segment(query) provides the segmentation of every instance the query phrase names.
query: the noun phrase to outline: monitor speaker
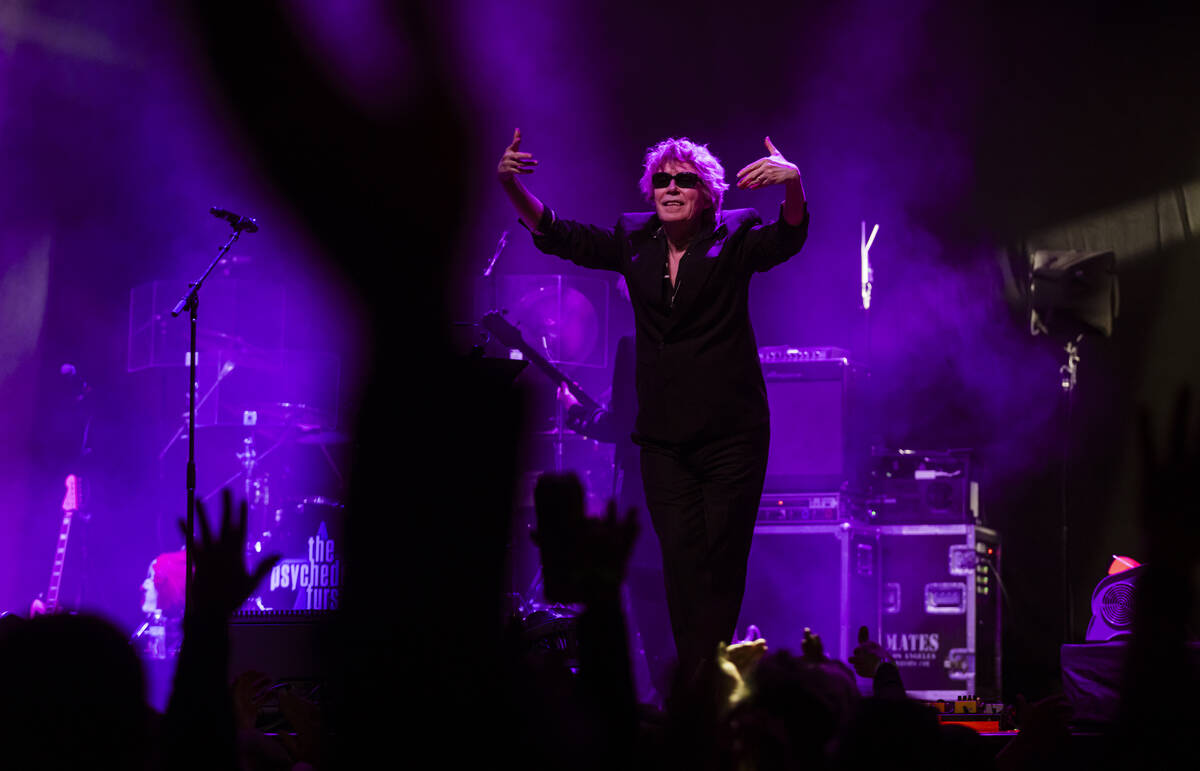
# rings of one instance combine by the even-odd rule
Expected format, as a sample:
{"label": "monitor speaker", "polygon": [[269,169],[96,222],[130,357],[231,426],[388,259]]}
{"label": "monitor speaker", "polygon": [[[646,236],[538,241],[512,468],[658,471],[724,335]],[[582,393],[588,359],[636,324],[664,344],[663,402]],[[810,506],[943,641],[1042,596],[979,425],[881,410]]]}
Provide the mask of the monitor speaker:
{"label": "monitor speaker", "polygon": [[1091,600],[1092,617],[1087,628],[1085,639],[1090,642],[1111,640],[1128,636],[1132,633],[1134,617],[1134,600],[1136,584],[1145,566],[1138,566],[1106,577],[1099,582],[1093,592]]}

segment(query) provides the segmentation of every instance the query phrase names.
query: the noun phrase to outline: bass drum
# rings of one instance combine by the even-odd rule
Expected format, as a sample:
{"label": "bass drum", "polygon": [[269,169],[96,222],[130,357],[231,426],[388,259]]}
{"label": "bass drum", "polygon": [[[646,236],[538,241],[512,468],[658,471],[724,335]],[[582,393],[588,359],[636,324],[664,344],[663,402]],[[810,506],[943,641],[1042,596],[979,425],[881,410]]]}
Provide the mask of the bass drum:
{"label": "bass drum", "polygon": [[338,609],[343,575],[342,555],[345,509],[341,503],[323,497],[311,497],[280,509],[260,539],[250,539],[251,565],[272,554],[279,554],[283,558],[268,573],[246,604],[246,609],[252,611],[332,611]]}

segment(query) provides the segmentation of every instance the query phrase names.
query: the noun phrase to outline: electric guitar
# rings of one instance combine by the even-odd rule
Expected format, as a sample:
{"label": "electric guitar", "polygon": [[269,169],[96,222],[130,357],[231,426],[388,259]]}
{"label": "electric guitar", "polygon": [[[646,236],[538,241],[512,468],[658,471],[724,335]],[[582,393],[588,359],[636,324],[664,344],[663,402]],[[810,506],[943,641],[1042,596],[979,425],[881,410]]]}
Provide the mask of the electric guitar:
{"label": "electric guitar", "polygon": [[48,591],[43,598],[39,597],[32,602],[29,613],[31,617],[39,615],[55,613],[59,611],[59,594],[70,530],[73,516],[80,508],[80,486],[79,477],[69,473],[64,482],[66,489],[61,507],[63,513]]}
{"label": "electric guitar", "polygon": [[525,341],[519,329],[503,318],[499,312],[493,311],[484,315],[480,324],[508,348],[518,350],[525,358],[536,366],[558,386],[565,385],[584,407],[590,412],[603,408],[576,383]]}

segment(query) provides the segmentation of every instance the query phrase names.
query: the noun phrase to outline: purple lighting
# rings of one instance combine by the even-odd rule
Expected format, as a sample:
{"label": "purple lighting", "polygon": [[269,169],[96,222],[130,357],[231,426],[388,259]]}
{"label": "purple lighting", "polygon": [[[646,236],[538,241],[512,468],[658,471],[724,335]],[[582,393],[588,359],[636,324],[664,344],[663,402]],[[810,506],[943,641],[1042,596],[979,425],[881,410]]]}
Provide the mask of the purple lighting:
{"label": "purple lighting", "polygon": [[[13,768],[71,765],[164,766],[356,768],[432,750],[444,766],[515,763],[524,768],[954,766],[1042,736],[1062,739],[1052,757],[1155,767],[1194,732],[1169,691],[1190,694],[1196,629],[1195,543],[1200,306],[1200,100],[1188,97],[1200,67],[1196,3],[799,2],[391,0],[0,0],[0,685],[0,721]],[[1023,699],[1047,725],[965,739],[949,722],[1010,726]]]}

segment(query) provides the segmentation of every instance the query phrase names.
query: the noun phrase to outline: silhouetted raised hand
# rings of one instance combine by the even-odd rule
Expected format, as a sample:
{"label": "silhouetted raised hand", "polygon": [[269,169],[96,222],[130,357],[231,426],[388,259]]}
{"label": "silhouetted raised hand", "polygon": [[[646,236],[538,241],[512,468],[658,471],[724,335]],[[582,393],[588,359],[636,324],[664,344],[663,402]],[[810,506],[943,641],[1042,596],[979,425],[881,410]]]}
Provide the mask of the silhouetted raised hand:
{"label": "silhouetted raised hand", "polygon": [[801,648],[804,660],[815,662],[822,662],[828,660],[824,650],[822,641],[819,634],[813,633],[810,628],[805,627],[803,639],[801,643]]}
{"label": "silhouetted raised hand", "polygon": [[1019,693],[1016,698],[1016,720],[1021,732],[996,755],[996,766],[999,771],[1046,767],[1050,760],[1063,755],[1070,739],[1069,724],[1072,714],[1071,706],[1063,695],[1052,695],[1031,704]]}
{"label": "silhouetted raised hand", "polygon": [[1185,387],[1178,393],[1173,414],[1169,422],[1170,434],[1165,453],[1161,452],[1145,409],[1140,413],[1140,436],[1142,448],[1143,482],[1143,524],[1149,548],[1148,564],[1164,564],[1186,570],[1200,559],[1200,509],[1195,492],[1195,481],[1200,478],[1200,427],[1193,426],[1191,411],[1192,399],[1190,389]]}
{"label": "silhouetted raised hand", "polygon": [[[198,524],[199,534],[194,540],[192,596],[188,609],[194,614],[225,619],[245,601],[258,584],[280,560],[280,555],[271,555],[262,560],[252,574],[246,571],[244,554],[248,511],[246,500],[237,505],[237,518],[235,522],[232,491],[226,488],[222,493],[222,514],[220,531],[214,537],[204,505],[197,498],[195,518]],[[186,522],[180,520],[180,527],[186,539],[187,535]]]}
{"label": "silhouetted raised hand", "polygon": [[1200,687],[1200,669],[1196,666],[1194,649],[1188,648],[1199,624],[1195,575],[1200,562],[1200,505],[1194,491],[1195,480],[1200,477],[1200,427],[1193,422],[1191,391],[1186,387],[1179,391],[1169,422],[1169,435],[1164,452],[1150,427],[1147,412],[1141,414],[1143,493],[1142,521],[1148,553],[1133,596],[1134,622],[1123,678],[1117,747],[1114,756],[1127,763],[1136,763],[1144,767],[1166,767],[1178,753],[1191,753],[1195,734],[1187,711],[1161,708],[1182,694],[1191,695]]}
{"label": "silhouetted raised hand", "polygon": [[589,602],[601,597],[614,597],[625,577],[626,568],[638,530],[634,509],[630,509],[623,518],[618,518],[617,502],[609,501],[604,518],[590,518],[585,515],[583,489],[575,473],[543,474],[539,479],[534,492],[537,526],[532,538],[540,548],[546,597],[553,602],[568,603]]}
{"label": "silhouetted raised hand", "polygon": [[320,766],[324,754],[323,727],[320,710],[317,704],[288,688],[282,688],[277,695],[280,711],[295,730],[295,736],[286,736],[282,741],[294,763],[307,763],[314,767]]}
{"label": "silhouetted raised hand", "polygon": [[848,661],[859,676],[869,678],[874,677],[881,663],[893,661],[891,655],[877,642],[870,640],[868,627],[864,625],[859,628],[857,639],[858,643]]}
{"label": "silhouetted raised hand", "polygon": [[[163,726],[165,766],[182,769],[235,767],[237,763],[237,723],[233,697],[228,686],[229,645],[227,623],[232,612],[244,602],[257,584],[280,559],[278,555],[268,556],[251,574],[246,571],[244,553],[247,518],[246,502],[239,504],[235,521],[232,492],[226,488],[222,496],[222,514],[220,530],[214,535],[203,504],[195,502],[199,533],[192,546],[193,575],[184,620],[184,633],[173,688]],[[181,522],[181,530],[187,535],[186,523]]]}
{"label": "silhouetted raised hand", "polygon": [[271,682],[270,678],[265,674],[259,671],[249,670],[238,675],[234,680],[231,688],[232,692],[234,715],[237,727],[241,731],[254,730],[259,709],[266,703]]}

